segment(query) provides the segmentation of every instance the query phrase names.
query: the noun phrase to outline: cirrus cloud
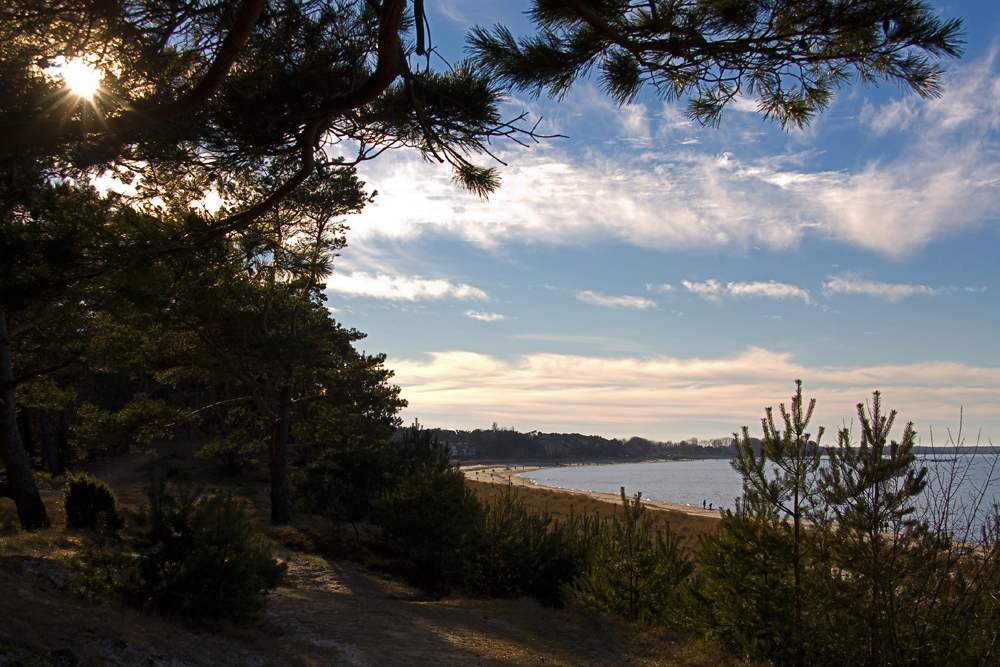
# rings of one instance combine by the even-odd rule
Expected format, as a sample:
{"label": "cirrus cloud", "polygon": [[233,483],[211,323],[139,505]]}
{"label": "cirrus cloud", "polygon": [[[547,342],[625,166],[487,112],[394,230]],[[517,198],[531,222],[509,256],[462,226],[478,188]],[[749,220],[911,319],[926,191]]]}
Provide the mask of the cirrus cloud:
{"label": "cirrus cloud", "polygon": [[864,295],[883,299],[890,302],[898,302],[904,299],[916,296],[936,296],[950,292],[950,288],[933,288],[925,285],[913,284],[900,284],[886,283],[869,280],[860,277],[855,274],[849,273],[839,276],[830,276],[828,281],[823,283],[823,292],[826,297],[839,294],[856,295]]}
{"label": "cirrus cloud", "polygon": [[729,282],[723,285],[717,280],[711,279],[704,282],[682,281],[682,285],[689,291],[710,301],[719,301],[722,297],[739,298],[799,299],[808,305],[811,301],[808,290],[792,285],[775,281],[761,282]]}
{"label": "cirrus cloud", "polygon": [[335,273],[328,277],[326,284],[327,290],[350,296],[361,296],[381,299],[409,301],[426,300],[437,300],[447,298],[462,300],[489,300],[489,295],[479,288],[463,283],[455,283],[442,279],[424,279],[418,276],[410,277],[389,276],[382,274],[372,275],[366,272],[354,271],[349,274]]}
{"label": "cirrus cloud", "polygon": [[797,363],[793,355],[752,347],[737,355],[723,358],[623,357],[608,358],[557,354],[530,354],[510,360],[459,350],[433,353],[425,360],[394,360],[395,378],[409,403],[407,414],[437,427],[479,429],[495,421],[528,430],[585,432],[614,437],[637,435],[664,440],[691,436],[718,437],[759,422],[765,407],[789,404],[796,377],[803,379],[805,396],[819,400],[814,422],[833,430],[856,417],[855,404],[871,399],[871,391],[880,390],[887,406],[898,410],[902,419],[913,420],[924,444],[930,444],[928,426],[934,426],[940,437],[964,415],[965,425],[983,429],[984,441],[1000,429],[1000,420],[993,406],[1000,404],[1000,369],[941,362],[861,367],[810,367]]}
{"label": "cirrus cloud", "polygon": [[[798,247],[804,239],[834,240],[892,257],[906,257],[936,240],[991,223],[1000,204],[996,135],[1000,100],[995,58],[991,56],[953,68],[946,78],[944,95],[935,101],[910,98],[878,108],[870,104],[862,114],[865,119],[907,117],[907,123],[896,122],[899,153],[859,152],[852,167],[829,168],[820,142],[807,151],[763,153],[722,142],[723,131],[698,134],[703,144],[678,145],[678,132],[687,133],[657,111],[638,106],[617,110],[599,95],[582,91],[573,98],[574,110],[587,117],[592,110],[609,127],[643,128],[643,119],[656,126],[642,144],[614,140],[575,151],[558,142],[497,152],[510,165],[502,169],[503,187],[485,202],[455,189],[447,169],[430,166],[414,153],[396,150],[360,167],[365,179],[378,185],[380,197],[352,222],[352,238],[374,235],[405,239],[431,230],[487,246],[508,243],[582,245],[606,239],[644,248],[664,250],[729,247],[783,250]],[[743,120],[734,114],[732,133]],[[556,128],[572,135],[573,125]],[[879,131],[883,126],[872,120],[869,125]]]}
{"label": "cirrus cloud", "polygon": [[624,296],[611,296],[603,295],[589,290],[587,291],[578,291],[575,296],[579,300],[586,303],[603,307],[618,308],[633,308],[643,310],[651,308],[655,308],[657,304],[651,300],[639,297],[623,295]]}
{"label": "cirrus cloud", "polygon": [[463,314],[468,318],[486,322],[494,322],[508,320],[507,316],[497,313],[493,313],[482,311],[468,310]]}

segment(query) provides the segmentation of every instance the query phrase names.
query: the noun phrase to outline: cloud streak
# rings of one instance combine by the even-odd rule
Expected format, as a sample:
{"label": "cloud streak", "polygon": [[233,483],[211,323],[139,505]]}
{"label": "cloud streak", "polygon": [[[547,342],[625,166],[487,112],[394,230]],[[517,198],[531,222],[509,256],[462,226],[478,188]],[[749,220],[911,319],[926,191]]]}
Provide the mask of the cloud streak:
{"label": "cloud streak", "polygon": [[933,288],[925,285],[913,284],[896,284],[879,282],[865,279],[851,273],[838,276],[830,276],[828,281],[823,283],[823,294],[828,297],[840,294],[853,295],[864,295],[882,299],[893,303],[916,296],[937,296],[950,292],[950,288]]}
{"label": "cloud streak", "polygon": [[811,303],[808,290],[792,285],[775,281],[761,282],[729,282],[723,285],[717,279],[711,279],[704,282],[682,281],[682,285],[690,292],[710,301],[718,301],[725,297],[734,299],[745,298],[763,298],[783,300],[788,299],[801,300],[807,304]]}
{"label": "cloud streak", "polygon": [[575,293],[576,298],[582,302],[598,306],[612,308],[627,308],[644,310],[646,309],[655,308],[657,304],[653,301],[645,298],[625,295],[621,296],[611,296],[603,295],[589,290],[587,291],[579,291]]}
{"label": "cloud streak", "polygon": [[448,298],[462,300],[489,300],[489,295],[481,289],[462,283],[456,283],[442,279],[424,279],[418,276],[410,277],[389,276],[382,274],[372,275],[366,272],[354,271],[349,274],[335,273],[327,278],[326,285],[328,291],[350,296],[358,296],[399,301],[438,300]]}
{"label": "cloud streak", "polygon": [[749,424],[753,433],[765,407],[790,402],[795,377],[803,379],[806,396],[819,399],[814,423],[836,429],[855,417],[855,404],[869,400],[874,389],[882,391],[886,405],[899,411],[901,420],[913,420],[924,444],[929,444],[929,425],[943,437],[946,428],[956,426],[964,405],[965,427],[982,428],[984,438],[996,436],[1000,421],[993,406],[1000,403],[1000,369],[939,362],[863,367],[805,367],[788,354],[752,347],[737,356],[713,359],[657,357],[606,358],[557,354],[531,354],[509,361],[492,356],[462,351],[433,352],[427,360],[394,360],[396,378],[410,404],[403,418],[417,417],[429,425],[454,428],[484,428],[494,421],[527,430],[586,432],[612,437],[641,436],[665,440],[691,436],[721,437]]}
{"label": "cloud streak", "polygon": [[487,322],[495,322],[507,320],[507,316],[497,313],[491,313],[483,311],[478,311],[470,309],[464,312],[465,316],[471,319]]}

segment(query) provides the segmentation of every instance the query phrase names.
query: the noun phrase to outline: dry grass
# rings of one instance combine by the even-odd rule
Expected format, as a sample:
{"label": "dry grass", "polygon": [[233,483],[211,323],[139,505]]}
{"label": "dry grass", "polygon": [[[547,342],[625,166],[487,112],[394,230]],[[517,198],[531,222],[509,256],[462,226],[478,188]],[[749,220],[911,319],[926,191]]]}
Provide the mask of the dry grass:
{"label": "dry grass", "polygon": [[[720,667],[743,664],[667,630],[647,628],[570,610],[551,610],[529,600],[495,601],[454,598],[436,601],[399,582],[367,571],[353,562],[334,560],[316,553],[314,537],[326,528],[314,518],[304,517],[289,527],[269,527],[267,478],[259,472],[240,478],[225,478],[213,460],[201,458],[189,449],[174,448],[162,458],[175,474],[187,474],[211,491],[227,491],[243,499],[253,520],[275,541],[274,554],[289,565],[286,583],[270,597],[267,616],[250,629],[222,627],[211,633],[195,633],[174,622],[111,604],[74,597],[69,591],[70,566],[80,535],[65,529],[59,487],[43,492],[54,528],[27,534],[17,530],[13,504],[0,498],[0,664],[25,665],[75,664],[248,665],[457,665],[511,667],[521,665],[691,667]],[[142,504],[151,456],[133,455],[94,465],[90,471],[111,485],[126,506]],[[561,517],[569,512],[608,515],[615,510],[612,502],[540,488],[522,489],[527,504]],[[689,538],[709,528],[702,518],[655,512],[656,520],[670,520],[674,529]],[[498,485],[469,483],[485,499],[502,489]]]}
{"label": "dry grass", "polygon": [[[547,512],[558,520],[566,519],[570,514],[607,517],[621,511],[621,500],[613,495],[590,492],[577,492],[543,487],[524,482],[520,477],[510,480],[516,484],[515,491],[522,497],[527,508],[536,512]],[[692,509],[688,511],[673,509],[663,503],[643,501],[655,526],[662,530],[669,526],[680,538],[682,546],[693,552],[698,548],[700,535],[717,531],[719,521],[719,513]],[[492,482],[480,481],[484,478],[467,477],[466,483],[483,502],[494,501],[506,486],[502,478],[492,477]]]}

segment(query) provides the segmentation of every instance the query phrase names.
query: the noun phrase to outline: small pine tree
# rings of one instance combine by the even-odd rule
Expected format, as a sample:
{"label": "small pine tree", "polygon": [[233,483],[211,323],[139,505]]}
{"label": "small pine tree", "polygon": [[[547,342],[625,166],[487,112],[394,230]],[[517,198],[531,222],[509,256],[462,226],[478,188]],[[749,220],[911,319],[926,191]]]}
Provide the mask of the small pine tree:
{"label": "small pine tree", "polygon": [[908,662],[903,619],[906,609],[903,583],[913,580],[914,568],[927,563],[916,557],[927,530],[913,517],[919,496],[926,486],[927,469],[916,465],[916,456],[911,452],[917,438],[911,422],[906,424],[900,441],[890,441],[889,437],[896,415],[895,411],[883,413],[880,393],[875,391],[870,408],[858,403],[857,409],[861,427],[861,439],[855,446],[849,429],[840,429],[837,447],[829,448],[830,466],[824,470],[825,498],[834,518],[832,558],[835,572],[844,574],[835,578],[834,596],[858,623],[854,629],[842,629],[865,640],[854,644],[865,652],[853,655],[853,660],[871,665]]}
{"label": "small pine tree", "polygon": [[620,517],[616,514],[611,521],[602,525],[595,539],[586,571],[564,590],[566,598],[573,604],[609,613],[631,621],[651,622],[664,619],[676,600],[676,590],[693,572],[693,563],[680,547],[678,537],[671,531],[654,531],[651,517],[647,516],[639,493],[631,500],[621,487],[623,511]]}
{"label": "small pine tree", "polygon": [[[788,410],[783,402],[779,407],[783,428],[779,431],[772,408],[768,407],[761,421],[763,433],[758,456],[747,427],[733,437],[736,456],[731,464],[743,479],[743,507],[760,515],[753,525],[760,530],[766,530],[768,526],[783,534],[769,537],[760,534],[761,539],[776,540],[783,538],[787,528],[790,549],[787,553],[792,585],[790,590],[793,615],[786,629],[781,629],[780,634],[788,633],[788,644],[796,650],[795,664],[806,665],[806,645],[810,634],[804,618],[808,594],[806,571],[813,540],[805,525],[815,516],[816,505],[820,504],[818,491],[822,453],[820,445],[824,431],[820,426],[814,443],[808,430],[817,400],[811,399],[807,404],[803,398],[801,380],[795,380],[796,389]],[[740,518],[733,518],[732,530],[743,530],[737,523]]]}
{"label": "small pine tree", "polygon": [[383,529],[383,537],[412,560],[419,570],[418,584],[427,592],[441,594],[448,592],[451,583],[457,580],[463,565],[462,560],[482,508],[471,491],[466,488],[463,475],[454,467],[443,470],[426,469],[408,474],[393,489],[372,503],[372,518]]}
{"label": "small pine tree", "polygon": [[139,552],[138,576],[128,596],[137,603],[196,625],[223,620],[244,624],[255,619],[264,611],[267,593],[281,583],[286,567],[273,559],[265,543],[253,528],[239,504],[229,494],[204,497],[188,483],[181,482],[170,485],[162,478],[154,481],[149,490],[149,506],[140,517],[145,528],[132,545]]}
{"label": "small pine tree", "polygon": [[[532,513],[525,507],[523,498],[509,484],[494,502],[485,506],[477,534],[467,559],[466,587],[471,593],[492,598],[517,598],[523,596],[531,596],[548,605],[557,606],[560,602],[559,586],[571,581],[577,575],[563,523],[555,526],[549,513]],[[574,521],[573,531],[580,529]]]}
{"label": "small pine tree", "polygon": [[67,473],[64,495],[64,507],[68,526],[93,530],[100,528],[112,535],[116,535],[124,528],[125,520],[118,506],[117,498],[109,485],[88,473]]}
{"label": "small pine tree", "polygon": [[698,557],[701,575],[695,598],[701,605],[696,609],[696,620],[702,624],[710,638],[723,644],[743,659],[771,661],[777,665],[794,664],[798,650],[794,636],[804,634],[795,626],[794,579],[791,564],[794,542],[790,527],[769,504],[744,498],[735,512],[726,509],[717,532],[702,536]]}

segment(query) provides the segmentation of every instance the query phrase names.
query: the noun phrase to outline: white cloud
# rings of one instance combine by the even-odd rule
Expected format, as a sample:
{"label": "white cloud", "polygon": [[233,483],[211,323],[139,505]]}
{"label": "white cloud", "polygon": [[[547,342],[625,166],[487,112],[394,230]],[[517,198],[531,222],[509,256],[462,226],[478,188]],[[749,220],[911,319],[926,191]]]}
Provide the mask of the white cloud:
{"label": "white cloud", "polygon": [[703,437],[720,437],[749,424],[753,433],[765,407],[789,403],[796,377],[803,379],[805,396],[819,399],[813,423],[834,430],[855,418],[855,404],[870,399],[872,390],[882,390],[886,406],[900,411],[899,429],[906,420],[913,420],[923,441],[928,444],[928,424],[943,434],[945,427],[956,425],[963,406],[966,428],[983,429],[983,439],[997,436],[1000,420],[994,406],[1000,403],[1000,369],[936,362],[907,365],[863,367],[804,367],[787,354],[752,347],[737,356],[713,359],[650,357],[605,358],[554,354],[532,354],[510,361],[464,351],[437,352],[424,361],[394,360],[395,377],[410,405],[404,418],[416,417],[430,425],[454,428],[483,428],[494,421],[516,424],[523,430],[588,432],[613,437],[637,435],[666,440],[696,433]]}
{"label": "white cloud", "polygon": [[682,285],[689,291],[710,301],[718,301],[722,293],[723,288],[718,281],[714,279],[703,282],[682,281]]}
{"label": "white cloud", "polygon": [[774,281],[764,282],[728,282],[724,286],[717,280],[711,279],[703,282],[682,281],[683,286],[689,291],[710,301],[718,301],[723,297],[736,298],[800,299],[807,304],[811,303],[808,291],[793,285]]}
{"label": "white cloud", "polygon": [[631,296],[607,296],[591,291],[580,291],[576,293],[576,298],[582,302],[603,307],[647,309],[656,307],[656,303],[651,300],[639,297]]}
{"label": "white cloud", "polygon": [[893,302],[898,302],[904,299],[916,296],[937,296],[949,292],[949,288],[934,288],[924,285],[884,283],[865,279],[851,273],[838,276],[830,276],[828,282],[823,282],[823,292],[827,297],[838,294],[859,295],[871,296]]}
{"label": "white cloud", "polygon": [[917,100],[911,97],[896,99],[877,109],[872,104],[865,102],[860,117],[861,122],[868,124],[877,135],[881,135],[891,131],[906,131],[918,117]]}
{"label": "white cloud", "polygon": [[408,301],[433,300],[448,298],[463,300],[489,300],[488,294],[480,289],[464,283],[455,283],[442,279],[423,279],[418,276],[410,277],[395,277],[382,274],[372,275],[365,272],[355,271],[349,274],[335,273],[326,280],[327,290],[353,296],[362,296],[383,299]]}
{"label": "white cloud", "polygon": [[731,110],[754,114],[760,113],[760,106],[761,100],[758,98],[747,97],[740,95],[727,104],[726,109]]}
{"label": "white cloud", "polygon": [[620,129],[626,139],[648,140],[650,136],[649,121],[646,106],[642,104],[634,104],[622,107],[621,113],[615,115],[619,119]]}
{"label": "white cloud", "polygon": [[727,282],[727,291],[729,295],[735,298],[745,297],[750,298],[793,299],[800,299],[806,303],[811,303],[808,291],[793,285],[772,281],[765,282]]}
{"label": "white cloud", "polygon": [[491,313],[483,311],[478,311],[470,309],[464,312],[465,316],[476,320],[488,322],[494,322],[507,320],[509,318],[504,315],[496,313]]}
{"label": "white cloud", "polygon": [[[992,58],[955,67],[947,79],[944,97],[931,101],[907,98],[893,106],[867,112],[870,118],[885,118],[911,108],[915,115],[901,133],[902,148],[889,159],[872,151],[859,153],[859,167],[840,170],[816,169],[823,152],[809,150],[788,155],[718,154],[705,146],[676,144],[691,131],[664,113],[648,150],[622,149],[620,142],[567,145],[556,139],[528,149],[500,151],[510,166],[501,168],[503,186],[486,203],[456,189],[447,168],[427,163],[414,153],[396,150],[361,166],[362,176],[381,192],[373,205],[351,221],[353,239],[374,235],[407,239],[430,229],[486,246],[505,242],[580,245],[609,240],[652,249],[678,250],[719,247],[790,249],[808,237],[832,239],[893,257],[909,255],[938,238],[986,224],[1000,206],[996,131],[1000,124],[1000,87]],[[573,134],[570,111],[583,114],[581,122],[619,124],[639,132],[647,115],[643,109],[616,111],[604,100],[582,93],[583,110],[570,105],[556,106],[556,129]],[[738,129],[700,131],[698,135],[713,143],[727,132],[738,134]]]}
{"label": "white cloud", "polygon": [[668,293],[672,292],[674,288],[671,284],[667,284],[647,284],[646,287],[648,291],[655,291],[659,292]]}

